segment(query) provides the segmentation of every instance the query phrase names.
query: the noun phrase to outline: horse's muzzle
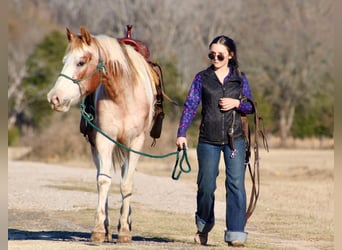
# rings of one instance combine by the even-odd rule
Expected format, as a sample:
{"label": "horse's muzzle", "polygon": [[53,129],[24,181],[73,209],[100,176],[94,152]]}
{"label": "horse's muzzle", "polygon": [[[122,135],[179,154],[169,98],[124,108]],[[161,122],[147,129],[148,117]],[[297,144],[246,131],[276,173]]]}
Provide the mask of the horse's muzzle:
{"label": "horse's muzzle", "polygon": [[67,112],[70,108],[70,100],[62,100],[56,95],[48,95],[48,100],[52,109],[59,112]]}

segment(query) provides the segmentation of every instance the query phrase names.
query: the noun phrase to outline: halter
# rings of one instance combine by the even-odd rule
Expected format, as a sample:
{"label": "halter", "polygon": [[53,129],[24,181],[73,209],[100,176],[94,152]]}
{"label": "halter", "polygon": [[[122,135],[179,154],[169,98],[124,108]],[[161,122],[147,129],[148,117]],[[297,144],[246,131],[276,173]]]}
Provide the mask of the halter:
{"label": "halter", "polygon": [[61,76],[66,78],[72,81],[73,83],[78,85],[80,93],[80,96],[82,96],[82,92],[80,84],[80,82],[92,77],[92,76],[98,72],[100,73],[100,84],[102,81],[102,71],[104,70],[107,76],[108,74],[108,72],[104,62],[101,56],[100,50],[98,47],[99,60],[95,70],[91,73],[80,79],[76,79],[66,75],[62,73],[59,74],[57,78]]}

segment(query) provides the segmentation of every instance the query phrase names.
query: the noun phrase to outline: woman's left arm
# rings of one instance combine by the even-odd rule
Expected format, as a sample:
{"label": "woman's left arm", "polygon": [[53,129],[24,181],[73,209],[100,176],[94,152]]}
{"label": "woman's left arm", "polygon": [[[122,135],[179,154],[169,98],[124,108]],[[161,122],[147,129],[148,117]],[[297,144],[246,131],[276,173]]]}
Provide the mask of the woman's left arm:
{"label": "woman's left arm", "polygon": [[[242,77],[242,96],[246,97],[252,100],[253,100],[253,98],[251,90],[249,85],[248,80],[245,74],[243,74]],[[250,102],[241,100],[240,103],[240,104],[237,108],[237,110],[241,112],[246,114],[250,114],[254,113],[254,110],[253,106]]]}

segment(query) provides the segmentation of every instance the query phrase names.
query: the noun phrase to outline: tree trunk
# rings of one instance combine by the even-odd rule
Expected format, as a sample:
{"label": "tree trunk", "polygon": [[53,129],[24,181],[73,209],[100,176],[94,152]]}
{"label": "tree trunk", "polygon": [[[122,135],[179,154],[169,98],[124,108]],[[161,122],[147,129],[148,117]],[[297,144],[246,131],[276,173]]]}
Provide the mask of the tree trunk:
{"label": "tree trunk", "polygon": [[282,147],[286,147],[286,143],[288,135],[293,123],[294,113],[295,113],[295,109],[294,105],[291,105],[287,110],[286,108],[280,109],[280,119],[279,123],[280,137],[280,146]]}

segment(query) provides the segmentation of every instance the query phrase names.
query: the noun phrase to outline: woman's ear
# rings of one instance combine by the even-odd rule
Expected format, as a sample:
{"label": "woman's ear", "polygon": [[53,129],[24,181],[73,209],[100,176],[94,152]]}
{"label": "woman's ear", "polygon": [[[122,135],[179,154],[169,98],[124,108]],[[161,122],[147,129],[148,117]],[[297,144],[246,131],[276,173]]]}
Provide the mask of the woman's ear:
{"label": "woman's ear", "polygon": [[234,52],[229,52],[228,57],[228,59],[232,59],[234,56]]}

